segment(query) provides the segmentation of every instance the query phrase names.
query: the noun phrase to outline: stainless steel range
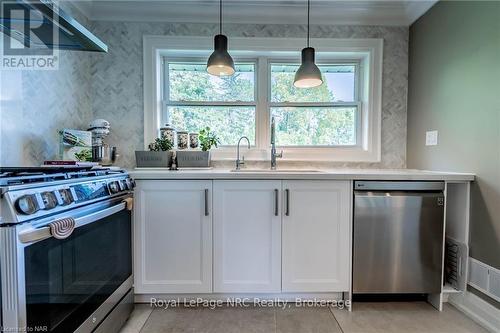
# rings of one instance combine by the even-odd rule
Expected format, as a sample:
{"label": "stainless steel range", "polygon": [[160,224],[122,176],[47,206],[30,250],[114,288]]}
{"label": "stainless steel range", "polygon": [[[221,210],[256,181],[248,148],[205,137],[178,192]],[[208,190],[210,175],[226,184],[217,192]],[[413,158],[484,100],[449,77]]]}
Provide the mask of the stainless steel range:
{"label": "stainless steel range", "polygon": [[128,317],[133,308],[131,233],[131,214],[134,183],[125,171],[116,169],[96,169],[76,167],[66,168],[51,168],[0,168],[0,267],[2,311],[1,324],[3,331],[21,332],[117,332]]}

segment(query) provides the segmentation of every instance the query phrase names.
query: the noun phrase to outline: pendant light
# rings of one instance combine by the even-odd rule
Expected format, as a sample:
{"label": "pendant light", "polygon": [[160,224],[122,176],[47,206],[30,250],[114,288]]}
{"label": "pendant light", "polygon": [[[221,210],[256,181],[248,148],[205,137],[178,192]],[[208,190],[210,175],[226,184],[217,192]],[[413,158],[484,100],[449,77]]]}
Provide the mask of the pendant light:
{"label": "pendant light", "polygon": [[213,75],[220,76],[229,76],[235,73],[234,61],[227,51],[228,44],[228,40],[226,36],[222,34],[222,0],[220,0],[219,7],[219,34],[214,37],[214,52],[210,56],[207,63],[207,72]]}
{"label": "pendant light", "polygon": [[301,56],[301,65],[297,71],[295,75],[294,86],[298,88],[309,88],[316,87],[322,84],[323,82],[320,70],[315,63],[315,49],[310,46],[310,0],[307,0],[307,48],[302,49]]}

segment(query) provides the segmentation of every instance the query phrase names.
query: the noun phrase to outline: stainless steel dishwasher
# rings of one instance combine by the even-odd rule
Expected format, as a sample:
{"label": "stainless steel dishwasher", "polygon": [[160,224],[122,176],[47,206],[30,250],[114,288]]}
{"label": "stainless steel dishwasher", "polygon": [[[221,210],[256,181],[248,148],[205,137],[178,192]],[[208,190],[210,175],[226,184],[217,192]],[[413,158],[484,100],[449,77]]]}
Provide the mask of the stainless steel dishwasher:
{"label": "stainless steel dishwasher", "polygon": [[439,293],[441,289],[444,219],[444,182],[356,181],[354,185],[353,268],[353,292],[357,294],[412,294]]}

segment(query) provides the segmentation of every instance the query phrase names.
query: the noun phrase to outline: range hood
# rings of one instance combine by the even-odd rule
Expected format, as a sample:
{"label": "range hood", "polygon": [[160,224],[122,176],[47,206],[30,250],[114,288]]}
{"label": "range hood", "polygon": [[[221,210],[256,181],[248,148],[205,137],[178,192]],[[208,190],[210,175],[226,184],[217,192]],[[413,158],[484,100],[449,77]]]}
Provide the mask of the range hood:
{"label": "range hood", "polygon": [[2,14],[0,20],[0,31],[23,44],[26,47],[36,49],[48,49],[75,50],[101,52],[107,52],[108,46],[68,14],[51,1],[45,0],[16,0],[2,3]]}

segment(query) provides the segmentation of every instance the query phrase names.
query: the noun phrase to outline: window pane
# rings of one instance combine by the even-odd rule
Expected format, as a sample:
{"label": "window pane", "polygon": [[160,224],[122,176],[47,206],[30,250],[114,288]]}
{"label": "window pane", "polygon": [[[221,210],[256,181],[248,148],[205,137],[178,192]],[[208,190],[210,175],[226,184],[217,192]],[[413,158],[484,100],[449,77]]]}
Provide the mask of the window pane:
{"label": "window pane", "polygon": [[324,83],[320,87],[305,89],[298,89],[293,86],[294,77],[299,65],[289,64],[271,64],[271,102],[350,102],[355,100],[355,74],[356,66],[352,65],[319,65],[323,78]]}
{"label": "window pane", "polygon": [[304,107],[275,107],[271,109],[271,115],[275,117],[276,125],[276,143],[280,146],[311,146],[356,145],[356,107],[332,107],[328,108]]}
{"label": "window pane", "polygon": [[223,77],[219,77],[211,75],[206,72],[206,64],[196,63],[168,63],[169,89],[170,100],[175,101],[243,101],[247,102],[254,101],[254,64],[235,64],[236,72],[233,76]]}
{"label": "window pane", "polygon": [[221,141],[221,145],[236,145],[238,140],[242,136],[246,136],[250,139],[251,145],[255,144],[255,107],[232,107],[186,106],[176,107],[169,107],[170,118],[173,125],[177,130],[185,130],[191,132],[196,132],[208,126],[218,135]]}

